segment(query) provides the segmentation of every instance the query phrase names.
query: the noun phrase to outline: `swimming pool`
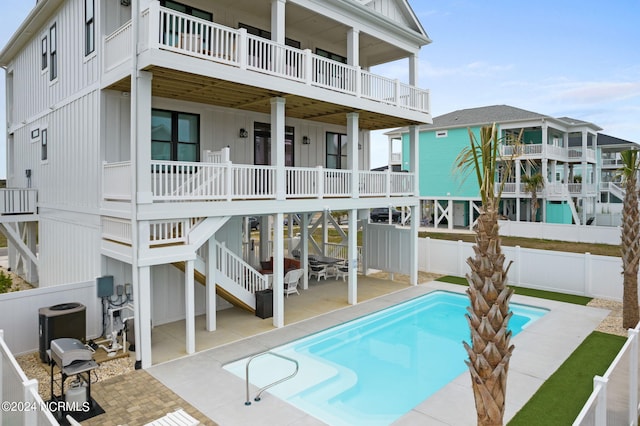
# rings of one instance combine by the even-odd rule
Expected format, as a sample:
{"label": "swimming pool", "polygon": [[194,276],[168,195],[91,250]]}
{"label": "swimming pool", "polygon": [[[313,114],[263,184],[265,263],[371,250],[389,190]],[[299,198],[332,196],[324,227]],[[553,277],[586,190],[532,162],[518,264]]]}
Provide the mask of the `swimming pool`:
{"label": "swimming pool", "polygon": [[[273,387],[268,392],[331,425],[388,425],[467,370],[464,360],[468,357],[461,342],[469,339],[469,330],[464,314],[468,305],[468,296],[444,291],[436,291],[395,306],[300,339],[272,350],[277,353],[298,360],[300,367],[298,375],[288,381]],[[268,355],[252,360],[250,372],[251,383],[258,387],[263,387],[289,374],[294,369],[290,362]],[[544,309],[511,303],[513,314],[509,326],[514,335],[548,312]],[[227,365],[224,368],[244,379],[247,358]]]}

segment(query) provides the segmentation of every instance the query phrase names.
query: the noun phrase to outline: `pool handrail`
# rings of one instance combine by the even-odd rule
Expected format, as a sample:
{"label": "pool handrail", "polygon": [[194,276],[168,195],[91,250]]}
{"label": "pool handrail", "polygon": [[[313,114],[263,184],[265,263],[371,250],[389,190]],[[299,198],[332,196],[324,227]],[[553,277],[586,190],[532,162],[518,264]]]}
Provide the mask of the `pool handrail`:
{"label": "pool handrail", "polygon": [[259,357],[265,355],[269,354],[292,362],[295,364],[295,371],[291,375],[287,376],[259,389],[254,399],[257,402],[261,400],[260,396],[265,390],[290,379],[294,377],[298,372],[299,368],[299,364],[297,360],[285,356],[271,351],[266,351],[261,353],[260,353],[253,356],[248,360],[245,368],[246,378],[246,398],[245,405],[247,406],[251,405],[250,397],[249,382],[249,368],[250,364],[254,359]]}

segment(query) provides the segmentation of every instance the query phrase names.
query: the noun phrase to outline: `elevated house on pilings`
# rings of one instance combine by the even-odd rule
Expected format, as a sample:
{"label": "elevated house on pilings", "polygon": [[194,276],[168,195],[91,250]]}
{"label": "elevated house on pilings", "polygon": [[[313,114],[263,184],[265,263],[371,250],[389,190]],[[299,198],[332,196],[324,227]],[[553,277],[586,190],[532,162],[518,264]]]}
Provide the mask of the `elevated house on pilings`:
{"label": "elevated house on pilings", "polygon": [[[152,365],[151,326],[186,318],[185,352],[195,352],[195,315],[206,314],[206,329],[216,330],[216,311],[235,305],[255,310],[255,292],[271,285],[256,263],[273,257],[273,325],[284,326],[283,276],[285,260],[285,218],[299,217],[301,268],[308,269],[308,253],[339,255],[351,264],[344,299],[357,304],[357,271],[372,268],[409,274],[417,282],[417,222],[406,228],[368,224],[369,209],[394,205],[417,211],[419,191],[415,173],[369,172],[370,130],[407,126],[416,159],[419,125],[431,122],[428,90],[418,88],[418,53],[430,40],[406,0],[218,0],[143,0],[121,1],[89,0],[40,0],[0,53],[0,65],[6,70],[8,185],[13,193],[35,197],[20,217],[22,229],[37,227],[39,242],[37,258],[34,239],[13,225],[4,227],[13,248],[21,254],[11,261],[37,271],[41,288],[113,276],[116,283],[131,283],[135,317],[136,358],[140,367]],[[348,211],[348,228],[341,247],[331,247],[326,238],[310,241],[309,235],[317,226],[330,224],[329,211]],[[409,71],[406,83],[374,73],[371,67],[405,58]],[[258,217],[260,236],[251,246],[246,217]],[[357,229],[365,233],[365,246],[357,248]],[[101,321],[98,312],[89,321]],[[300,287],[307,287],[306,273]]]}

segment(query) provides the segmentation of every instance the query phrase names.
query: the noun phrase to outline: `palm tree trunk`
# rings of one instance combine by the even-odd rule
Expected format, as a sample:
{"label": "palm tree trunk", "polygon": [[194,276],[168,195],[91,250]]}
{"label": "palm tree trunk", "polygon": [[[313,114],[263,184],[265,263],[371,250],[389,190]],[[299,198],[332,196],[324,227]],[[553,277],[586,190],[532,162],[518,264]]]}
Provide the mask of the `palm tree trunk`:
{"label": "palm tree trunk", "polygon": [[477,412],[477,425],[503,425],[508,367],[514,346],[510,345],[511,332],[507,328],[508,322],[512,314],[509,309],[509,300],[513,291],[507,285],[507,274],[509,267],[504,267],[505,258],[501,251],[500,239],[498,231],[498,214],[495,200],[489,200],[483,207],[479,217],[474,248],[475,257],[467,260],[472,272],[466,276],[469,285],[468,294],[470,301],[467,316],[471,332],[471,346],[464,342],[469,358],[466,362],[469,367]]}
{"label": "palm tree trunk", "polygon": [[623,328],[633,328],[637,325],[640,316],[638,302],[638,278],[640,247],[640,232],[637,185],[635,171],[626,179],[625,195],[622,218],[621,248],[623,267]]}

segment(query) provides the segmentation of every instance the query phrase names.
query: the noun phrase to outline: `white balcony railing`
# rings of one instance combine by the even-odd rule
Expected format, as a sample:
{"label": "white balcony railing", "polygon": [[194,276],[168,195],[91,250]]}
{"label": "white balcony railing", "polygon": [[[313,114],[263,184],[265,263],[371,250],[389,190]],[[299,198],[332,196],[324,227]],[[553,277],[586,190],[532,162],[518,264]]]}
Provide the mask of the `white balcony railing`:
{"label": "white balcony railing", "polygon": [[7,188],[5,189],[0,189],[0,214],[4,215],[15,214],[32,214],[37,213],[37,189],[27,189]]}
{"label": "white balcony railing", "polygon": [[[276,167],[243,164],[223,163],[208,163],[157,161],[151,161],[151,190],[154,201],[181,201],[251,199],[275,199],[277,191],[276,184]],[[285,195],[286,199],[303,198],[336,198],[353,196],[352,186],[353,174],[350,170],[327,169],[319,166],[312,168],[285,167]],[[375,197],[405,196],[414,194],[415,178],[414,173],[384,171],[380,172],[364,171],[356,171],[358,178],[358,192],[360,196]],[[128,201],[132,199],[130,186],[132,171],[129,161],[111,164],[105,163],[103,169],[104,199]]]}
{"label": "white balcony railing", "polygon": [[[506,157],[517,157],[552,158],[565,161],[570,161],[583,160],[582,148],[569,148],[552,145],[534,144],[525,144],[521,145],[500,145],[500,155]],[[587,148],[585,161],[595,162],[596,158],[595,150]]]}
{"label": "white balcony railing", "polygon": [[[593,184],[571,183],[567,184],[559,182],[547,182],[545,187],[537,191],[538,197],[549,196],[558,196],[577,195],[581,195],[584,187],[585,195],[595,195],[597,186]],[[504,186],[502,194],[511,196],[516,194],[516,188],[517,186],[515,182],[507,182]],[[526,190],[526,184],[521,183],[519,187],[518,193],[527,198],[531,192]],[[499,183],[496,181],[496,188],[498,188]]]}
{"label": "white balcony railing", "polygon": [[[235,29],[161,7],[157,1],[152,1],[150,7],[142,12],[140,23],[142,37],[139,44],[142,49],[146,48],[167,50],[258,72],[272,75],[305,84],[324,88],[425,113],[430,111],[429,91],[361,70],[359,66],[346,65],[312,53],[309,49],[302,50],[279,44],[263,38],[249,34],[243,29]],[[105,62],[104,69],[108,72],[132,57],[131,22],[128,22],[104,39]]]}

